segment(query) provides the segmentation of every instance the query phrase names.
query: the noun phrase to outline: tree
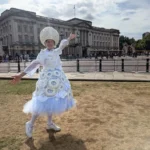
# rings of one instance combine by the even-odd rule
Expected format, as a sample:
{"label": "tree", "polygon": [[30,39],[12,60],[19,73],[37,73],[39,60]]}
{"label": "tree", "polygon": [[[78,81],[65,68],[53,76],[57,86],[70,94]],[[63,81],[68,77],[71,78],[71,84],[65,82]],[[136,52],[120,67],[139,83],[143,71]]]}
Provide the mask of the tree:
{"label": "tree", "polygon": [[134,44],[135,44],[135,49],[140,50],[150,50],[150,34],[148,35],[142,39],[136,41],[134,38],[131,38],[131,39],[127,37],[122,35],[121,34],[120,39],[119,42],[120,40],[119,46],[120,44],[120,49],[124,48],[123,47],[123,44],[126,43],[129,45]]}
{"label": "tree", "polygon": [[136,43],[135,48],[138,50],[150,50],[150,34],[148,35],[142,39],[141,40],[137,40]]}
{"label": "tree", "polygon": [[135,43],[137,41],[133,38],[131,38],[130,41],[130,45]]}
{"label": "tree", "polygon": [[123,48],[123,44],[126,43],[129,45],[130,45],[136,42],[134,38],[131,38],[131,39],[125,36],[121,35],[119,40],[120,44],[119,42],[120,48],[121,50]]}
{"label": "tree", "polygon": [[145,37],[143,39],[145,43],[145,48],[146,50],[150,50],[150,34]]}
{"label": "tree", "polygon": [[144,50],[145,48],[145,42],[143,40],[140,40],[136,41],[135,49],[140,50]]}
{"label": "tree", "polygon": [[150,50],[150,40],[146,40],[145,43],[145,48],[146,50]]}

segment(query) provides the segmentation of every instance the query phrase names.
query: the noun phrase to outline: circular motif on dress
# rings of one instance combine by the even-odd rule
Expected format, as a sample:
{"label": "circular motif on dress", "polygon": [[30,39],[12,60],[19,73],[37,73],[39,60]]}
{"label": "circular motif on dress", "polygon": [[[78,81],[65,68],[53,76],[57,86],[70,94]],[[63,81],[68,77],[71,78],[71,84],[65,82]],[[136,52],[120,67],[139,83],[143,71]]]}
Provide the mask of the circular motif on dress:
{"label": "circular motif on dress", "polygon": [[43,79],[47,78],[46,77],[46,74],[43,72],[40,73],[40,78]]}
{"label": "circular motif on dress", "polygon": [[43,79],[37,81],[37,86],[40,88],[45,88],[47,84],[47,80],[45,79],[41,80]]}
{"label": "circular motif on dress", "polygon": [[60,80],[58,79],[50,79],[50,81],[48,83],[49,88],[54,89],[58,88],[60,83]]}
{"label": "circular motif on dress", "polygon": [[55,70],[54,72],[53,70],[53,75],[57,77],[60,77],[61,76],[61,72],[59,70]]}
{"label": "circular motif on dress", "polygon": [[55,95],[56,93],[56,89],[46,88],[45,91],[45,95],[49,97],[51,97]]}
{"label": "circular motif on dress", "polygon": [[50,78],[52,77],[52,72],[47,72],[47,77]]}

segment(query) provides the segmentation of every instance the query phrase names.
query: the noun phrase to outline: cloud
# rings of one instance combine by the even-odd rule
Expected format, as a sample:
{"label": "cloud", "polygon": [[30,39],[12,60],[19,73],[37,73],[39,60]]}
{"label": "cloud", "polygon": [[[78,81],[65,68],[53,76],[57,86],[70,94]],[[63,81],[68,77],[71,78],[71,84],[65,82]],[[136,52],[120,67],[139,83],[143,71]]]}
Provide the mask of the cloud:
{"label": "cloud", "polygon": [[126,11],[125,15],[126,13],[126,16],[130,16],[136,13],[136,11]]}
{"label": "cloud", "polygon": [[[72,0],[68,1],[62,0],[27,0],[23,1],[17,0],[1,0],[0,3],[0,12],[2,12],[6,9],[8,9],[12,7],[26,10],[36,12],[37,15],[56,18],[64,20],[67,20],[76,17],[82,19],[86,19],[91,21],[94,26],[102,27],[110,29],[111,28],[119,29],[121,33],[125,35],[130,37],[141,38],[143,33],[147,31],[150,31],[150,22],[149,17],[150,11],[149,7],[150,5],[150,1],[148,0],[114,0]],[[74,4],[75,6],[75,17],[74,15]]]}
{"label": "cloud", "polygon": [[60,14],[58,10],[57,12],[57,9],[55,5],[53,6],[54,5],[51,6],[46,8],[42,10],[41,11],[42,14],[47,17],[58,18]]}
{"label": "cloud", "polygon": [[78,12],[82,14],[84,14],[88,12],[88,8],[87,7],[83,7],[79,9]]}
{"label": "cloud", "polygon": [[124,18],[121,20],[125,21],[130,20],[130,18]]}
{"label": "cloud", "polygon": [[76,2],[76,6],[79,8],[85,7],[89,8],[93,8],[94,10],[94,3],[91,1],[81,1],[77,3]]}
{"label": "cloud", "polygon": [[84,19],[86,19],[92,21],[94,18],[95,17],[90,14],[87,14]]}

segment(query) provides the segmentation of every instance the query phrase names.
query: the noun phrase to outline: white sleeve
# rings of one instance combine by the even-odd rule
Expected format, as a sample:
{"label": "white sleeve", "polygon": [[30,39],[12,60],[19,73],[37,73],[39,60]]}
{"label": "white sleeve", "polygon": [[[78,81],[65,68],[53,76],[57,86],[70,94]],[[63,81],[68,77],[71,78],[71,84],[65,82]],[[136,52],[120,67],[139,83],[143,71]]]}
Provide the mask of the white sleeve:
{"label": "white sleeve", "polygon": [[23,72],[25,73],[30,77],[33,75],[40,66],[41,64],[41,60],[40,62],[41,58],[40,53],[39,53],[36,59],[31,62],[24,70]]}
{"label": "white sleeve", "polygon": [[69,45],[69,40],[67,39],[63,39],[60,43],[59,47],[54,50],[57,51],[59,54],[60,56],[62,54],[62,50],[67,46]]}

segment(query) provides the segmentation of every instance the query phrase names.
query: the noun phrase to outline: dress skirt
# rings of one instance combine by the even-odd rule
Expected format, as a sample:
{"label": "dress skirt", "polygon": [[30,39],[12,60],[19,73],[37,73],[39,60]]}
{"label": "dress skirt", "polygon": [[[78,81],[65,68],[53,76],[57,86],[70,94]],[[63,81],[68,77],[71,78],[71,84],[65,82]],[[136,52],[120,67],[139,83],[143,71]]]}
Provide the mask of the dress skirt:
{"label": "dress skirt", "polygon": [[76,106],[76,101],[73,97],[71,86],[71,85],[64,72],[60,69],[43,69],[40,73],[39,77],[36,83],[36,88],[34,92],[32,94],[32,99],[27,102],[24,106],[23,108],[23,112],[28,114],[29,113],[36,115],[50,115],[52,114],[57,115],[69,110],[70,109],[75,106]]}

